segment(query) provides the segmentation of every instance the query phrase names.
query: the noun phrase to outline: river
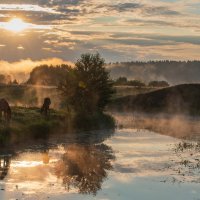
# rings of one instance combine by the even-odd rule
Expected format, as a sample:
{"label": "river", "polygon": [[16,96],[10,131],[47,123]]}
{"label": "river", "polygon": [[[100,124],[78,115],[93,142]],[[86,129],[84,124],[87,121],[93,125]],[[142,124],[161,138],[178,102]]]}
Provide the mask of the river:
{"label": "river", "polygon": [[[0,172],[0,200],[42,200],[46,199],[63,200],[69,199],[78,200],[80,199],[85,200],[93,199],[100,200],[128,200],[132,199],[137,200],[154,200],[158,199],[167,200],[171,199],[182,200],[196,200],[200,199],[200,147],[198,139],[176,137],[158,132],[158,130],[136,127],[130,116],[124,115],[114,115],[118,123],[118,127],[114,130],[104,130],[83,132],[76,134],[64,134],[56,136],[52,136],[45,140],[39,140],[24,144],[14,148],[2,148],[0,154],[1,163]],[[199,125],[198,119],[195,123]],[[176,132],[181,132],[178,128]]]}

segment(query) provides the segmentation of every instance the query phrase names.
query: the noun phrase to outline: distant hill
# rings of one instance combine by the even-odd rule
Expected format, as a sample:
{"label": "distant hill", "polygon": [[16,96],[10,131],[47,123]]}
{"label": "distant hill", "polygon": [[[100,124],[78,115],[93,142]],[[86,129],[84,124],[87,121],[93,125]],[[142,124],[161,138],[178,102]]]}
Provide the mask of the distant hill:
{"label": "distant hill", "polygon": [[200,115],[200,84],[182,84],[184,85],[179,85],[162,89],[147,93],[143,94],[128,96],[115,99],[110,106],[110,108],[115,109],[127,111],[131,111],[130,110],[138,112],[155,113],[163,112],[166,113],[187,114],[196,115]]}
{"label": "distant hill", "polygon": [[174,85],[188,83],[200,83],[200,61],[186,61],[188,62],[182,61],[151,61],[147,62],[131,62],[111,63],[106,66],[110,70],[112,79],[116,79],[120,77],[126,77],[130,80],[131,79],[141,80],[146,82],[146,84],[151,81],[163,81],[161,80],[167,81],[170,85]]}

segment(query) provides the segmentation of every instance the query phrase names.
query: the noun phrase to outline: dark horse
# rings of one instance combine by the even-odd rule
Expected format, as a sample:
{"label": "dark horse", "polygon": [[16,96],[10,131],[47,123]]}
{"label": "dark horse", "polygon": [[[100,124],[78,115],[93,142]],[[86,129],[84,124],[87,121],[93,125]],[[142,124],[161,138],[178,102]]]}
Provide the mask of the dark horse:
{"label": "dark horse", "polygon": [[50,98],[49,97],[45,97],[47,98],[44,98],[44,102],[41,108],[41,114],[43,114],[47,117],[49,114],[50,109],[49,109],[51,102]]}
{"label": "dark horse", "polygon": [[5,122],[9,122],[11,118],[11,109],[8,103],[5,99],[0,99],[0,115],[1,117],[4,116],[4,119],[7,121]]}

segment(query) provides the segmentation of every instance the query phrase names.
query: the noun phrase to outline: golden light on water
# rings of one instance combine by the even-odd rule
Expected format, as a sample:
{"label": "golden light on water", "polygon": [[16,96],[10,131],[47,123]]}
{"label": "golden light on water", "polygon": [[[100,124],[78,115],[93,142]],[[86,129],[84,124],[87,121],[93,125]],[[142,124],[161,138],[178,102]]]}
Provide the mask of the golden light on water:
{"label": "golden light on water", "polygon": [[28,28],[29,26],[29,24],[23,21],[23,20],[19,18],[15,18],[9,21],[10,22],[5,23],[4,28],[7,30],[15,32],[20,32]]}

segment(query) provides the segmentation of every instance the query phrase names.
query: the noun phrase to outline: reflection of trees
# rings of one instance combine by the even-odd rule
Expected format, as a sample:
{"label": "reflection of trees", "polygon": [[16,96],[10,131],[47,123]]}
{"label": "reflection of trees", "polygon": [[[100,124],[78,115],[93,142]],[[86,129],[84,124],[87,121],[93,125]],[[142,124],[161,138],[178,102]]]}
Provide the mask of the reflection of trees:
{"label": "reflection of trees", "polygon": [[3,155],[5,156],[0,156],[0,180],[2,180],[7,176],[10,165],[10,161],[11,157],[8,155]]}
{"label": "reflection of trees", "polygon": [[63,155],[62,160],[58,161],[55,167],[55,172],[56,176],[62,179],[65,186],[69,191],[71,187],[78,188],[79,192],[83,194],[91,194],[96,195],[97,191],[100,190],[104,179],[107,177],[107,170],[112,170],[111,160],[114,159],[113,153],[111,149],[104,144],[98,145],[82,146],[84,145],[73,144],[75,145],[69,145],[66,149],[66,153]]}

